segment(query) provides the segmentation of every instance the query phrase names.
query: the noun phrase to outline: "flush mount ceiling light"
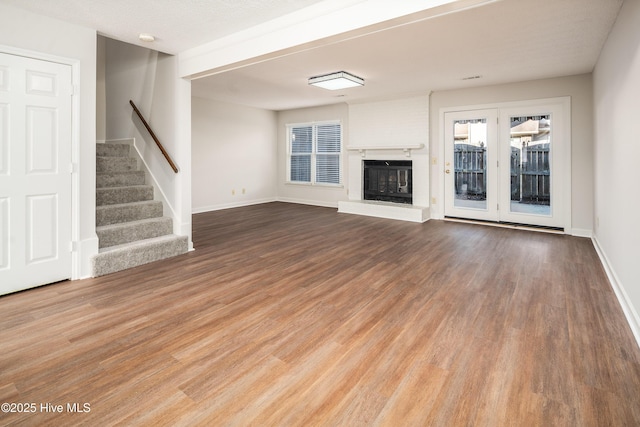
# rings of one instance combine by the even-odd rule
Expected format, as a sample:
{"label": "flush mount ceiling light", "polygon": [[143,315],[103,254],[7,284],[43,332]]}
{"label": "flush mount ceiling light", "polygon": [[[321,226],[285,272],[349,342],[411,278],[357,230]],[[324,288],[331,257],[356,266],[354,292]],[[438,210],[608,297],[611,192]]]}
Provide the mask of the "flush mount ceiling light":
{"label": "flush mount ceiling light", "polygon": [[147,33],[140,33],[139,36],[139,40],[145,42],[153,42],[155,39],[156,38],[152,35]]}
{"label": "flush mount ceiling light", "polygon": [[312,77],[308,79],[308,84],[331,90],[335,90],[359,86],[364,86],[364,79],[342,71],[325,75]]}

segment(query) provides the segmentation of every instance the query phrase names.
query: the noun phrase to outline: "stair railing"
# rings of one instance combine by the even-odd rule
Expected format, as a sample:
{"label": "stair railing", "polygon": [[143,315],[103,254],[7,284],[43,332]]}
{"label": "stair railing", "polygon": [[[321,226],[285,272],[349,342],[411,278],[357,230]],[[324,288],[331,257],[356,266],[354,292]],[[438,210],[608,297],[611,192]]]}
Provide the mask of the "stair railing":
{"label": "stair railing", "polygon": [[141,113],[132,100],[129,100],[130,104],[135,112],[138,116],[149,133],[162,153],[169,164],[175,173],[178,173],[178,169],[177,167],[153,131]]}

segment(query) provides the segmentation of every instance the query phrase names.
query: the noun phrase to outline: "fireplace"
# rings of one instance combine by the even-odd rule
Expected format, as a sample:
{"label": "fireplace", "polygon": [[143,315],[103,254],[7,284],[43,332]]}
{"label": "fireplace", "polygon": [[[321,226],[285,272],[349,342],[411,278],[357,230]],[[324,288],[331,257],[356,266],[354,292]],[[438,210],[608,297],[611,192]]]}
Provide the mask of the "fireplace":
{"label": "fireplace", "polygon": [[408,204],[412,204],[412,192],[413,188],[412,181],[412,161],[370,160],[363,160],[364,181],[363,196],[365,200],[385,201],[390,202]]}

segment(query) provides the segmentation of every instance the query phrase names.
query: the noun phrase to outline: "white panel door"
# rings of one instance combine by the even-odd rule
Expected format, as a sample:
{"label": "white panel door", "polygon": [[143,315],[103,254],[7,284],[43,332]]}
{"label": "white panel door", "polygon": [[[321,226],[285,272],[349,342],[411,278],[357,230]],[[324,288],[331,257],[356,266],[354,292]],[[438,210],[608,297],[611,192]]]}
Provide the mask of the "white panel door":
{"label": "white panel door", "polygon": [[19,56],[0,53],[0,295],[71,278],[71,66]]}

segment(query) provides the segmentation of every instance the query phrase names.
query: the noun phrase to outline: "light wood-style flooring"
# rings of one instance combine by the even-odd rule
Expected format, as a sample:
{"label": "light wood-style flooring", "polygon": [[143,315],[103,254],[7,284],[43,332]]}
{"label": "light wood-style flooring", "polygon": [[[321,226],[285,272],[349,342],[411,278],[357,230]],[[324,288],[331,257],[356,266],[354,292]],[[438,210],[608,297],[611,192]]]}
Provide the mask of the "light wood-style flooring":
{"label": "light wood-style flooring", "polygon": [[[341,214],[334,209],[282,203],[271,203],[194,215],[194,252],[101,278],[60,283],[0,297],[0,402],[36,406],[33,413],[0,413],[0,425],[314,426],[640,426],[640,352],[589,239],[436,220],[421,224]],[[47,412],[49,406],[63,405],[62,413]]]}

